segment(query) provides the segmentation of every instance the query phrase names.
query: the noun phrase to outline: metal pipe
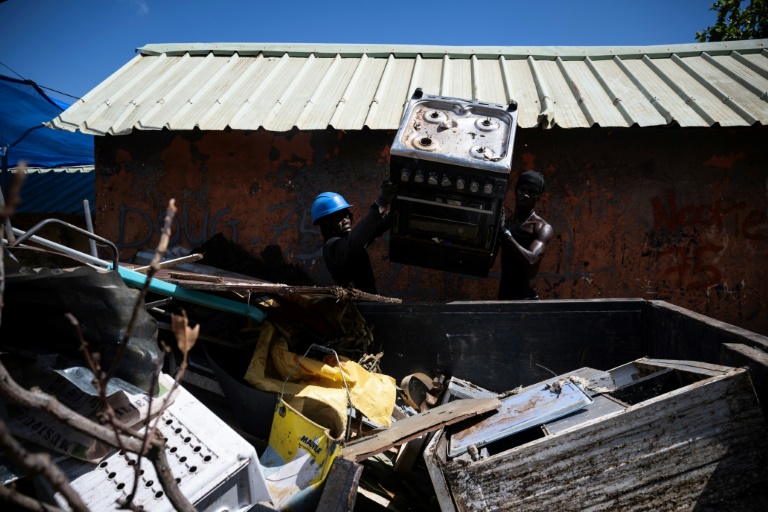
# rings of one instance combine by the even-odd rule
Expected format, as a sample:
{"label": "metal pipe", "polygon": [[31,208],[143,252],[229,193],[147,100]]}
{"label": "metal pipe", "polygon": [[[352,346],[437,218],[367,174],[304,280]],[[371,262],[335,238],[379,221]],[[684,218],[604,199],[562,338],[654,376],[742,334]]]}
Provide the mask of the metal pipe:
{"label": "metal pipe", "polygon": [[[84,199],[83,202],[84,212],[87,230],[94,235],[94,230],[92,220],[89,203],[88,199]],[[98,254],[95,242],[93,239],[89,239],[90,248],[91,252],[91,256],[98,257]]]}
{"label": "metal pipe", "polygon": [[[8,241],[3,243],[11,245],[15,242],[15,236],[13,232],[12,227],[10,220],[10,217],[7,216],[4,221],[5,229],[5,233]],[[4,192],[0,189],[0,214],[5,213],[6,206],[4,196]]]}
{"label": "metal pipe", "polygon": [[[114,243],[104,238],[89,232],[81,228],[55,218],[49,218],[38,223],[17,239],[14,246],[19,245],[31,237],[43,227],[49,224],[57,224],[65,228],[83,235],[111,248],[113,253],[113,259],[112,266],[115,270],[118,266],[118,249]],[[83,254],[78,251],[76,251],[79,254]]]}
{"label": "metal pipe", "polygon": [[[25,239],[39,244],[50,249],[52,249],[85,261],[88,263],[105,268],[109,268],[112,264],[109,262],[93,257],[89,255],[35,235],[30,236],[25,238]],[[13,232],[18,235],[22,236],[26,235],[26,232],[17,228],[13,228]],[[19,245],[17,243],[13,245]]]}
{"label": "metal pipe", "polygon": [[174,299],[172,297],[168,297],[163,299],[151,302],[146,302],[145,304],[145,308],[149,309],[150,308],[154,308],[172,303]]}
{"label": "metal pipe", "polygon": [[0,183],[0,191],[5,195],[8,190],[8,173],[9,175],[8,157],[7,155],[9,147],[8,146],[0,147],[0,161],[2,169],[2,173]]}
{"label": "metal pipe", "polygon": [[[116,246],[111,242],[96,235],[91,234],[86,231],[56,219],[48,219],[39,223],[26,232],[14,228],[15,231],[21,234],[15,245],[20,245],[23,241],[31,240],[44,246],[72,256],[93,264],[105,267],[112,270],[117,270],[127,285],[142,289],[147,280],[147,276],[138,272],[118,265],[118,254]],[[220,310],[248,317],[260,324],[265,318],[265,313],[256,307],[221,297],[179,287],[173,284],[154,278],[149,280],[148,291]],[[110,263],[81,252],[44,239],[32,234],[37,230],[50,223],[55,223],[69,227],[76,231],[91,237],[113,248],[114,254],[114,262]]]}

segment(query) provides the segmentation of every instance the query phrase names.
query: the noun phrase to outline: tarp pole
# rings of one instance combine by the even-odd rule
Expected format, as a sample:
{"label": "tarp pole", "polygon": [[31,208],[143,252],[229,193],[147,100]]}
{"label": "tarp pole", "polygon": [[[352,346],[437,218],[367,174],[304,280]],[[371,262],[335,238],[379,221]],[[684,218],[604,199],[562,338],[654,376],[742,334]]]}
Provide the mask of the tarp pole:
{"label": "tarp pole", "polygon": [[[106,268],[112,267],[112,263],[91,256],[82,252],[75,250],[63,245],[45,239],[36,235],[32,235],[28,240],[39,244],[46,247],[85,261],[91,264]],[[17,228],[13,228],[13,233],[22,237],[26,232]]]}
{"label": "tarp pole", "polygon": [[[88,199],[84,199],[83,202],[84,212],[87,230],[92,234],[95,234],[94,231],[91,214],[89,203]],[[90,244],[91,256],[98,257],[98,254],[96,244],[93,239],[89,239]]]}
{"label": "tarp pole", "polygon": [[9,147],[5,146],[0,149],[2,156],[2,180],[0,183],[0,185],[3,196],[7,195],[8,189],[8,176],[9,172],[8,165],[8,157],[7,155]]}

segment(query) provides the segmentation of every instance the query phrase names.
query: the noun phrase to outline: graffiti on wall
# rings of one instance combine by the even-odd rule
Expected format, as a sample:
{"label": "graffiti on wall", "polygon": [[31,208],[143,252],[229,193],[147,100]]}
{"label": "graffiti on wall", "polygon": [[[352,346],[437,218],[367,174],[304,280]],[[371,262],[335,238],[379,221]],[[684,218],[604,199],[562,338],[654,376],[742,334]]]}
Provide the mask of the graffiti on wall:
{"label": "graffiti on wall", "polygon": [[764,211],[754,209],[750,210],[746,201],[723,196],[709,204],[699,204],[679,205],[675,191],[668,191],[666,198],[652,197],[651,204],[654,219],[653,236],[656,245],[660,246],[657,252],[662,259],[662,274],[673,278],[675,286],[680,289],[692,290],[708,288],[723,283],[723,271],[719,262],[728,245],[740,239],[752,241],[768,241],[768,217]]}
{"label": "graffiti on wall", "polygon": [[[240,228],[241,220],[233,215],[230,208],[223,208],[213,212],[203,212],[202,221],[192,220],[189,214],[190,208],[187,204],[181,206],[181,213],[175,216],[172,223],[169,245],[180,244],[191,247],[200,246],[220,231],[231,242],[245,246],[258,247],[264,245],[281,245],[286,248],[286,253],[297,251],[292,258],[303,261],[315,260],[321,255],[320,232],[311,222],[307,208],[300,202],[288,202],[267,207],[267,212],[277,212],[279,216],[277,225],[265,226],[272,235],[241,240],[243,232]],[[165,211],[149,212],[143,209],[120,204],[119,216],[118,249],[140,248],[150,246],[159,238],[165,217]],[[292,247],[294,233],[298,230],[300,237],[309,235],[312,239],[310,250],[302,252]],[[127,234],[129,224],[131,233]],[[290,239],[286,241],[285,234]]]}
{"label": "graffiti on wall", "polygon": [[[200,245],[224,227],[229,230],[228,237],[232,242],[237,243],[239,219],[228,217],[226,221],[222,220],[232,212],[229,208],[224,208],[212,213],[204,212],[202,225],[198,227],[190,220],[189,208],[183,208],[181,214],[174,217],[171,229],[170,246],[178,243],[184,238],[192,247]],[[150,244],[155,236],[159,237],[163,226],[166,213],[164,211],[152,214],[142,209],[120,204],[119,219],[118,249],[139,248]],[[134,241],[126,241],[126,222],[130,219],[131,223],[137,224],[135,231],[141,237]]]}

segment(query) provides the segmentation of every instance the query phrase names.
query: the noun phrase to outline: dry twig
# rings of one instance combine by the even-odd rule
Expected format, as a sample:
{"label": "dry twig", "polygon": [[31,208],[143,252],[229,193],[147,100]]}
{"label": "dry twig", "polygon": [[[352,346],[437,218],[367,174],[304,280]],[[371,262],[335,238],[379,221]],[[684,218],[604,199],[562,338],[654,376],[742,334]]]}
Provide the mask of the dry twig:
{"label": "dry twig", "polygon": [[66,476],[51,460],[49,454],[45,452],[37,453],[28,452],[15,440],[2,421],[0,421],[0,443],[3,447],[3,453],[17,466],[28,473],[41,475],[55,488],[59,490],[73,511],[82,512],[87,512],[88,508],[77,493],[70,485]]}
{"label": "dry twig", "polygon": [[[169,240],[171,222],[176,210],[173,198],[169,203],[163,232],[145,284],[137,298],[129,324],[122,338],[109,372],[105,372],[101,366],[99,354],[91,354],[79,328],[78,320],[69,314],[69,319],[78,332],[81,342],[81,350],[93,374],[101,405],[100,418],[106,425],[98,424],[66,407],[54,397],[36,388],[28,390],[17,384],[0,360],[0,394],[9,401],[21,406],[46,412],[65,425],[113,447],[137,454],[140,462],[142,456],[147,457],[153,465],[162,488],[173,506],[177,511],[190,512],[197,510],[181,492],[174,478],[166,457],[164,439],[156,435],[157,419],[153,429],[148,427],[143,434],[135,431],[118,420],[107,399],[106,393],[107,385],[114,372],[129,340],[143,302],[151,277],[156,271]],[[67,481],[65,476],[46,454],[26,454],[8,432],[4,424],[0,421],[0,443],[6,452],[18,454],[21,467],[29,471],[43,474],[55,489],[59,491],[73,510],[88,510],[83,502]],[[61,510],[51,506],[45,505],[8,487],[0,486],[0,498],[4,498],[32,510]],[[0,203],[0,240],[7,216],[13,209],[14,202],[10,201],[8,207]],[[2,246],[0,246],[0,309],[1,313],[5,278],[2,257]],[[120,505],[135,509],[132,500],[136,488],[134,484],[134,493]],[[195,343],[186,337],[181,345],[190,348]],[[16,182],[10,197],[15,197],[20,184]],[[169,402],[168,398],[158,414],[158,418]],[[180,380],[178,376],[174,389]]]}

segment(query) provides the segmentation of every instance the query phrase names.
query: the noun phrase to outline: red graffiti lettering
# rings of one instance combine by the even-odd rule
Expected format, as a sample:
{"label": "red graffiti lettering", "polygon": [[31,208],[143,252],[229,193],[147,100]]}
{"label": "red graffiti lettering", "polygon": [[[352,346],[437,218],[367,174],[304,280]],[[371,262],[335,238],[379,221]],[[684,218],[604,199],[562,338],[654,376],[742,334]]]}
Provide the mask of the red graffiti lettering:
{"label": "red graffiti lettering", "polygon": [[722,251],[724,247],[711,244],[707,244],[693,248],[693,258],[694,262],[692,270],[693,276],[699,276],[698,280],[689,282],[685,288],[689,290],[709,287],[720,283],[722,275],[719,269],[714,265],[705,263],[705,261],[711,261],[711,257],[707,257],[707,253],[718,253]]}
{"label": "red graffiti lettering", "polygon": [[[667,208],[660,197],[651,198],[651,204],[654,216],[654,227],[656,231],[666,230],[671,233],[678,231],[678,229],[686,227],[714,228],[719,231],[723,230],[723,217],[747,208],[746,202],[727,197],[722,197],[716,200],[710,205],[687,205],[677,209],[676,194],[670,190],[667,194]],[[749,217],[754,212],[750,212]]]}
{"label": "red graffiti lettering", "polygon": [[[663,275],[676,275],[676,287],[690,290],[710,287],[721,282],[722,273],[711,261],[711,252],[716,254],[722,251],[725,247],[712,244],[706,244],[690,248],[681,246],[668,248],[662,253],[672,255],[677,264],[664,270]],[[690,281],[684,285],[686,280]]]}

